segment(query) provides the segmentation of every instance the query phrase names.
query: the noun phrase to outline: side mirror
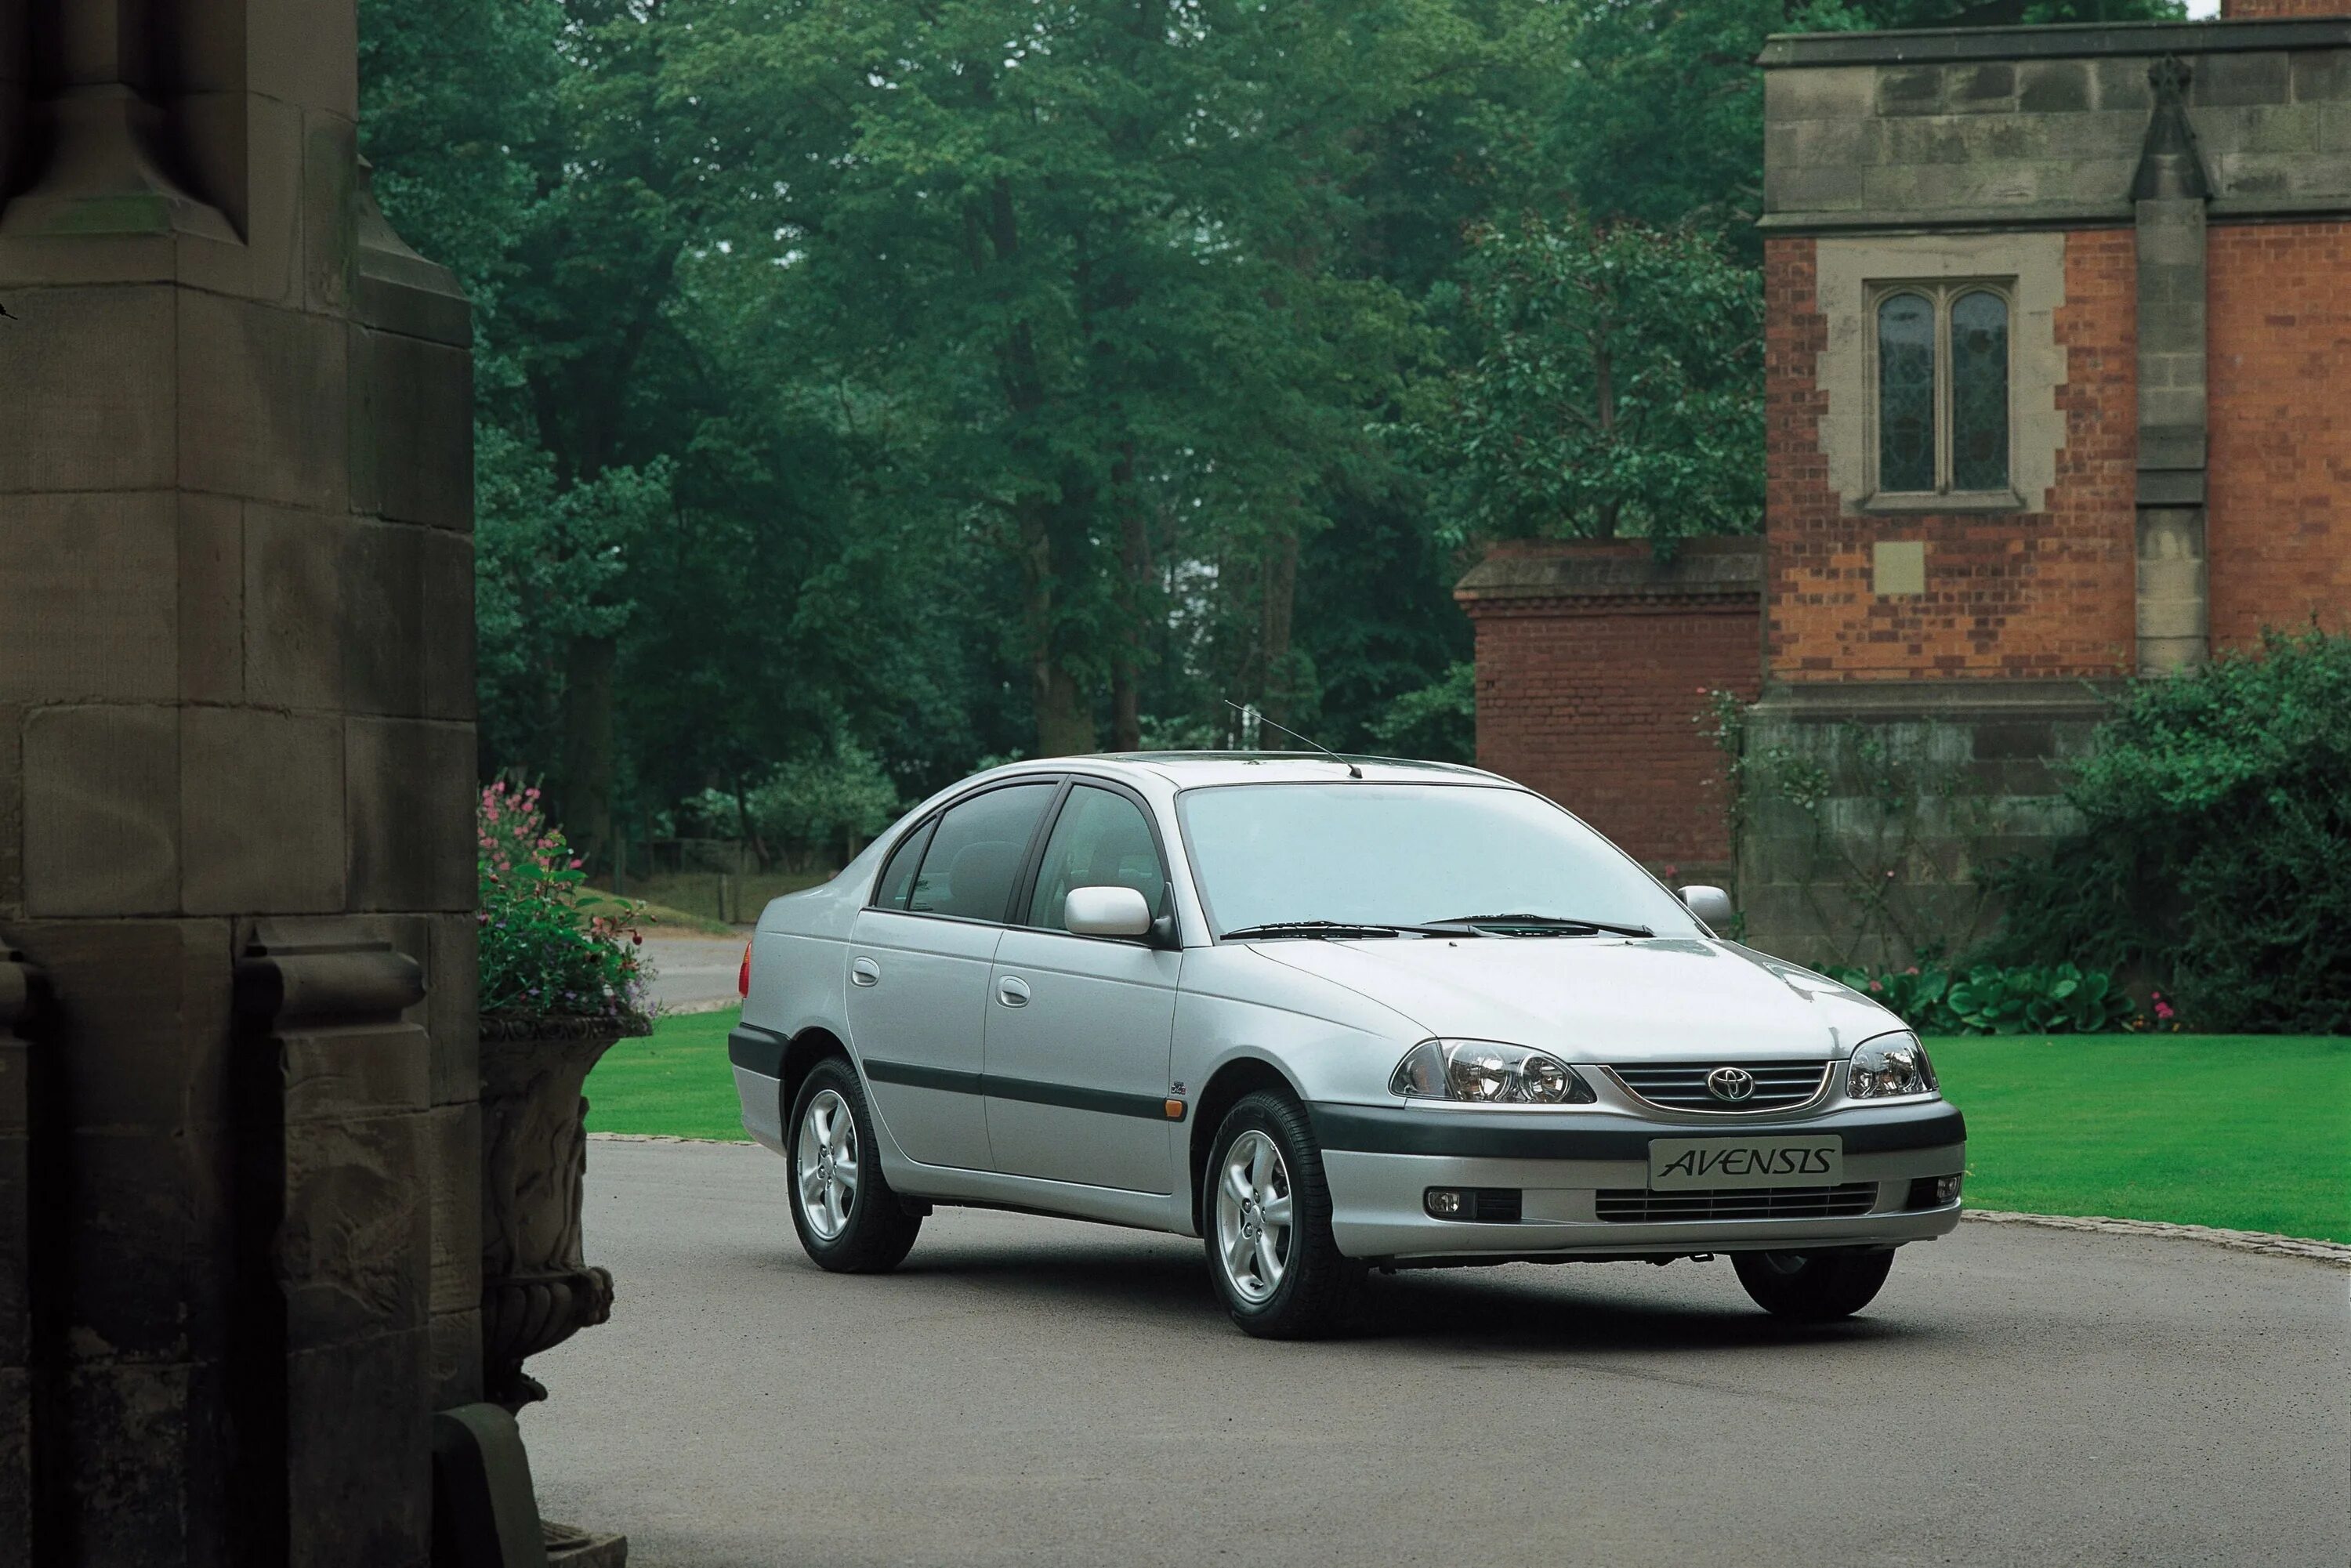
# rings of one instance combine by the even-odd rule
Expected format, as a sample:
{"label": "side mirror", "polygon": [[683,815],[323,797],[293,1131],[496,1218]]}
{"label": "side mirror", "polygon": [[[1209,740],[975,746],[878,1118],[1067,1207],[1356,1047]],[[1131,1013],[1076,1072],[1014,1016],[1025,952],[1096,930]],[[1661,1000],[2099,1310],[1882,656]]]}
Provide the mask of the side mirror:
{"label": "side mirror", "polygon": [[1692,914],[1710,927],[1720,927],[1731,920],[1734,913],[1730,898],[1723,889],[1709,885],[1695,884],[1679,888],[1678,895]]}
{"label": "side mirror", "polygon": [[1131,938],[1147,936],[1153,929],[1153,916],[1142,893],[1123,885],[1101,885],[1074,888],[1067,895],[1064,909],[1064,925],[1073,934],[1094,936]]}

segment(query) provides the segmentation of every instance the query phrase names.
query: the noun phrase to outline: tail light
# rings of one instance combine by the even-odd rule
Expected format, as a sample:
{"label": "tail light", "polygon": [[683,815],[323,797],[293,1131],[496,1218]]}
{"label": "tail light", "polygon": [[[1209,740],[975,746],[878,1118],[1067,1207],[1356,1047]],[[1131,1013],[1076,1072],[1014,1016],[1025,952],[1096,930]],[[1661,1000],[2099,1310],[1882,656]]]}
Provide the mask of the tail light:
{"label": "tail light", "polygon": [[738,994],[743,998],[747,999],[751,980],[751,946],[747,943],[741,963],[738,978]]}

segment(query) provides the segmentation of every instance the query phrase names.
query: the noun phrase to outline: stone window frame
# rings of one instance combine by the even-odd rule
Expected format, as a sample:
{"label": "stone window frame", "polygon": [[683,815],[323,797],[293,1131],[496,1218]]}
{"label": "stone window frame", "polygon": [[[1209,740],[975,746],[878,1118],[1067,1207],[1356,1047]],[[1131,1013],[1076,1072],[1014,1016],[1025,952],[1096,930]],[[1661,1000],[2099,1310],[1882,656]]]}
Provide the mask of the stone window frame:
{"label": "stone window frame", "polygon": [[[1865,285],[1863,311],[1865,373],[1863,414],[1865,490],[1858,505],[1870,512],[2025,511],[2027,504],[2016,486],[2018,462],[2019,288],[2015,275],[1949,276],[1869,278]],[[1880,444],[1878,424],[1880,408],[1878,311],[1886,299],[1904,294],[1920,295],[1929,301],[1935,320],[1934,414],[1937,487],[1929,491],[1885,491],[1879,484]],[[1959,298],[1980,290],[2000,298],[2006,315],[2006,453],[2004,465],[2009,486],[1993,490],[1960,490],[1950,482],[1955,457],[1950,310]]]}

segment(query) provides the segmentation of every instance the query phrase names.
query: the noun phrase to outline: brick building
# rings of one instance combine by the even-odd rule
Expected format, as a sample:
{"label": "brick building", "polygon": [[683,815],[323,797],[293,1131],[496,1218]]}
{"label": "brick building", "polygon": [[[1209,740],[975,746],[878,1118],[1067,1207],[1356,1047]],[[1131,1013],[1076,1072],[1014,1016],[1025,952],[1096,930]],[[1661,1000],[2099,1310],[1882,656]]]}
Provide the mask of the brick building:
{"label": "brick building", "polygon": [[[2351,621],[2351,19],[2326,5],[2236,5],[2215,22],[1778,37],[1765,49],[1768,508],[1745,656],[1729,629],[1740,607],[1726,576],[1706,601],[1664,593],[1674,569],[1618,565],[1595,578],[1589,546],[1515,550],[1477,569],[1459,591],[1479,628],[1481,758],[1572,803],[1653,863],[1731,854],[1710,759],[1656,739],[1687,736],[1699,686],[1757,692],[1747,755],[1810,766],[1807,802],[1755,799],[1738,837],[1740,894],[1756,939],[1797,955],[1898,958],[1914,939],[1963,943],[1985,924],[1970,873],[2066,825],[2049,765],[2085,745],[2113,684],[2256,642],[2263,629]],[[1648,752],[1615,749],[1625,735],[1651,736]]]}

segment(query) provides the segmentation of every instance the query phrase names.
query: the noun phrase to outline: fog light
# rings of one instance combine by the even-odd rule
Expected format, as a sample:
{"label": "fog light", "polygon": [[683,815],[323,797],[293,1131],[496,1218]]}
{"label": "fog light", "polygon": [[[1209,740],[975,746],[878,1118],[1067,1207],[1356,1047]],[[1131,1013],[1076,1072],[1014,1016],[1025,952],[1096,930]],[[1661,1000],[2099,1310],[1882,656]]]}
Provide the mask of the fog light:
{"label": "fog light", "polygon": [[1429,1188],[1425,1195],[1425,1208],[1430,1216],[1439,1218],[1458,1218],[1465,1208],[1465,1194],[1456,1189]]}
{"label": "fog light", "polygon": [[1957,1175],[1914,1178],[1910,1185],[1906,1208],[1918,1210],[1945,1207],[1958,1201],[1960,1196],[1962,1177]]}

